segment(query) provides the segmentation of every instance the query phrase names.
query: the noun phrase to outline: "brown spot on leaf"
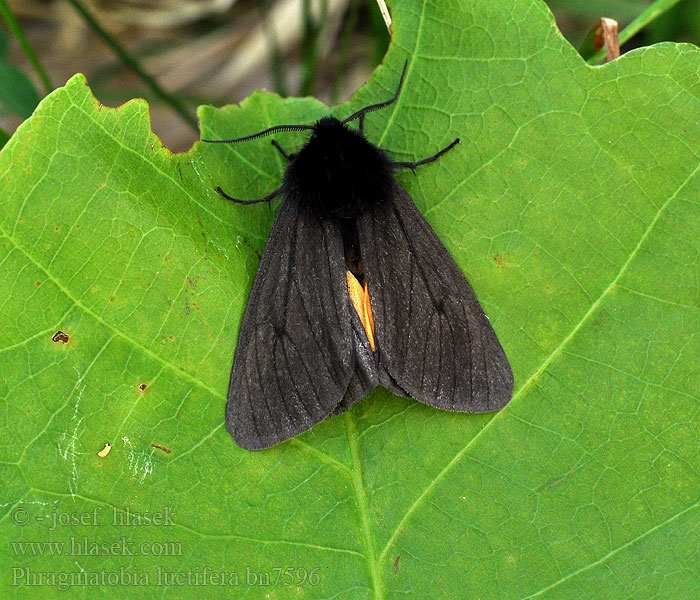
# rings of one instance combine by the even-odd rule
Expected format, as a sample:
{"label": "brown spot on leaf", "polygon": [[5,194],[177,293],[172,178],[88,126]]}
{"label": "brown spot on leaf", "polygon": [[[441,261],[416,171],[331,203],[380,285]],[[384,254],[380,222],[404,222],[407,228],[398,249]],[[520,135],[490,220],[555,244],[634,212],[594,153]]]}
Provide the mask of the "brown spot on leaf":
{"label": "brown spot on leaf", "polygon": [[60,330],[59,330],[55,332],[55,333],[52,337],[52,342],[56,343],[60,343],[61,342],[65,344],[69,342],[70,338],[67,334]]}
{"label": "brown spot on leaf", "polygon": [[399,574],[398,573],[399,562],[401,557],[401,554],[399,554],[395,559],[394,563],[393,564],[393,570],[395,575]]}
{"label": "brown spot on leaf", "polygon": [[141,383],[138,387],[138,389],[142,392],[144,392],[147,388],[147,384],[145,383]]}
{"label": "brown spot on leaf", "polygon": [[37,287],[41,286],[41,282],[40,281],[36,281],[36,285]]}
{"label": "brown spot on leaf", "polygon": [[508,268],[510,265],[508,258],[503,256],[504,255],[500,253],[496,253],[493,257],[494,260],[499,268]]}
{"label": "brown spot on leaf", "polygon": [[151,445],[152,447],[163,451],[169,454],[173,451],[163,446],[158,444],[152,443]]}

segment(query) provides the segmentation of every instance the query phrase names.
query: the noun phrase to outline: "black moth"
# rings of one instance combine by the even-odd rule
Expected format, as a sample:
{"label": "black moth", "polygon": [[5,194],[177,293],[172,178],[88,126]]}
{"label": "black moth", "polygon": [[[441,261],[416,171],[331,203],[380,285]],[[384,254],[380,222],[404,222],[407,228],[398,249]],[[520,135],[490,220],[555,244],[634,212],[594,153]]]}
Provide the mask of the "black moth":
{"label": "black moth", "polygon": [[[467,281],[438,238],[394,176],[395,170],[432,162],[456,145],[459,139],[429,158],[416,162],[396,162],[362,135],[364,115],[390,105],[398,97],[406,70],[405,66],[396,93],[390,100],[365,107],[342,121],[328,115],[313,125],[280,125],[239,139],[203,141],[223,143],[244,141],[282,130],[312,130],[311,138],[297,153],[287,154],[276,142],[272,142],[289,162],[282,185],[264,198],[244,201],[233,198],[217,187],[219,194],[242,205],[271,200],[280,194],[284,196],[263,254],[242,322],[228,393],[226,424],[236,443],[247,449],[264,449],[300,434],[332,414],[342,413],[380,384],[395,393],[441,409],[468,412],[486,412],[502,408],[512,397],[513,375],[501,345]],[[358,131],[349,130],[348,123],[358,119]]]}

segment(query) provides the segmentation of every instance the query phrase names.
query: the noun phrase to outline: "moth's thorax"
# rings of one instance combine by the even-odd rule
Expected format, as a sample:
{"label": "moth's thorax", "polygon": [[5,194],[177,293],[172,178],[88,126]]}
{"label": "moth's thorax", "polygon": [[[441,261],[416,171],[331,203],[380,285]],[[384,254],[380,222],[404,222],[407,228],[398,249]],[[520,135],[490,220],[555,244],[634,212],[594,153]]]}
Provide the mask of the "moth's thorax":
{"label": "moth's thorax", "polygon": [[310,138],[287,168],[284,179],[285,197],[290,201],[298,203],[301,210],[311,215],[340,219],[355,218],[366,205],[385,201],[393,185],[392,163],[386,153],[370,142],[360,133],[350,129],[334,117],[325,117],[316,123]]}

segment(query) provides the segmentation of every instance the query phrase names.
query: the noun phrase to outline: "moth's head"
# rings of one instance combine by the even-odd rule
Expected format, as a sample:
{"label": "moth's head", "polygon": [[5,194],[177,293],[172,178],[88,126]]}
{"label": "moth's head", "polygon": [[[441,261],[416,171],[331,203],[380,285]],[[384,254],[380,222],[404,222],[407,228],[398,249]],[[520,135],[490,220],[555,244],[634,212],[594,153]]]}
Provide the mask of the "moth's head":
{"label": "moth's head", "polygon": [[322,139],[325,137],[330,138],[339,135],[343,135],[343,132],[349,129],[338,119],[332,116],[326,116],[317,121],[312,134],[311,139]]}
{"label": "moth's head", "polygon": [[351,129],[333,116],[327,116],[316,122],[311,135],[308,141],[299,153],[317,160],[319,166],[332,169],[337,176],[343,168],[349,168],[353,165],[348,162],[371,145],[362,134]]}
{"label": "moth's head", "polygon": [[308,214],[321,217],[338,219],[355,218],[366,205],[384,201],[390,192],[393,183],[392,164],[386,152],[371,143],[360,133],[331,115],[321,119],[315,124],[310,138],[297,154],[285,173],[284,183],[286,196],[299,204],[300,208]]}

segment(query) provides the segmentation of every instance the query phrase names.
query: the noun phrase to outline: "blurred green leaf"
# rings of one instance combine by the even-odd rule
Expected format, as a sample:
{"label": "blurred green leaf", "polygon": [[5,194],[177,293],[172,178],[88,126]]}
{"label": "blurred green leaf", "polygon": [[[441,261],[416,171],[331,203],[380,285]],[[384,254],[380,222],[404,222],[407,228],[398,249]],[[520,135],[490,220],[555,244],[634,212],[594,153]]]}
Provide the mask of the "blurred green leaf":
{"label": "blurred green leaf", "polygon": [[685,8],[682,18],[686,26],[687,30],[684,35],[683,40],[692,41],[697,44],[698,40],[700,40],[700,0],[688,0],[682,4]]}
{"label": "blurred green leaf", "polygon": [[[423,158],[460,134],[463,143],[439,162],[399,177],[471,282],[511,359],[516,379],[515,399],[498,414],[450,414],[378,390],[345,415],[328,419],[300,438],[258,453],[235,446],[223,425],[227,385],[241,315],[274,216],[267,206],[232,206],[213,193],[217,184],[238,197],[258,197],[279,185],[285,164],[266,139],[228,146],[198,144],[187,154],[171,155],[150,131],[146,104],[135,100],[116,110],[100,107],[79,75],[47,98],[0,152],[0,278],[4,283],[0,392],[0,596],[10,598],[66,598],[57,584],[19,585],[28,573],[116,573],[116,584],[74,586],[69,593],[84,598],[287,598],[636,598],[697,598],[700,537],[700,348],[699,215],[700,163],[693,143],[700,135],[700,51],[688,45],[665,44],[629,53],[603,67],[589,67],[561,36],[544,4],[528,1],[395,3],[394,41],[382,66],[348,104],[332,109],[339,116],[392,95],[405,59],[409,61],[404,90],[395,105],[367,116],[365,133],[399,160]],[[236,107],[199,109],[203,136],[222,138],[250,133],[277,123],[311,123],[327,109],[312,99],[286,99],[260,91]],[[134,556],[111,550],[76,556],[64,549],[82,540],[133,545]],[[112,525],[127,512],[171,514],[173,526]],[[303,144],[304,134],[287,132],[277,138],[290,151]],[[68,545],[52,554],[21,543],[48,541]],[[113,446],[106,459],[96,456],[107,441]],[[124,573],[142,578],[140,585],[126,583]],[[273,578],[290,568],[292,581]]]}
{"label": "blurred green leaf", "polygon": [[649,3],[647,0],[547,0],[547,5],[556,13],[562,12],[575,18],[584,16],[589,18],[589,20],[604,17],[612,18],[619,21],[620,23],[629,22],[647,8]]}
{"label": "blurred green leaf", "polygon": [[7,57],[8,49],[8,41],[7,34],[4,27],[0,27],[0,59],[4,59]]}
{"label": "blurred green leaf", "polygon": [[4,130],[4,129],[0,128],[0,149],[5,145],[10,138],[11,137],[9,133]]}
{"label": "blurred green leaf", "polygon": [[30,116],[38,104],[41,98],[34,85],[24,72],[6,61],[0,60],[0,104],[10,111],[15,113],[21,117],[26,118]]}
{"label": "blurred green leaf", "polygon": [[700,0],[682,0],[650,24],[645,35],[646,43],[656,43],[669,40],[680,41],[692,41],[697,42],[700,38]]}

